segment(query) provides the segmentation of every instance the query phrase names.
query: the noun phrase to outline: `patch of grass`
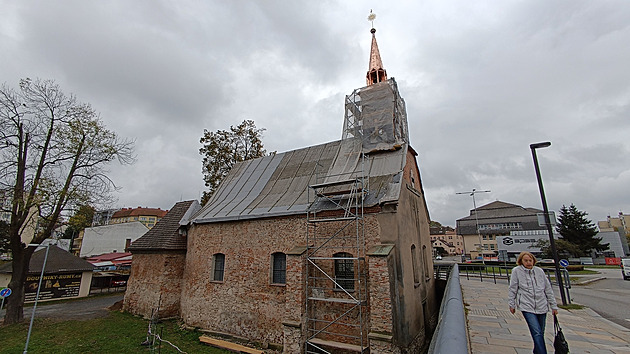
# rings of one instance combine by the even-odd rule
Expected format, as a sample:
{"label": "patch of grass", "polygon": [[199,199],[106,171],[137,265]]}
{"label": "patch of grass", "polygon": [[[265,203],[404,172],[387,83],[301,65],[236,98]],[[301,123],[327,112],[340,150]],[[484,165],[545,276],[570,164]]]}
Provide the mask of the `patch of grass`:
{"label": "patch of grass", "polygon": [[[47,318],[35,319],[29,344],[28,352],[39,353],[145,353],[150,352],[150,348],[140,344],[145,341],[148,327],[148,321],[125,313],[111,312],[108,317],[86,320],[61,321]],[[157,334],[177,346],[183,351],[190,353],[230,353],[198,342],[201,332],[182,329],[175,320],[161,322],[157,326]],[[29,322],[0,327],[0,354],[19,353],[23,351],[26,339]],[[175,349],[166,343],[162,343],[161,353],[178,353]]]}
{"label": "patch of grass", "polygon": [[558,307],[567,310],[573,310],[571,309],[579,310],[584,308],[585,306],[577,304],[569,304],[565,305],[558,305]]}

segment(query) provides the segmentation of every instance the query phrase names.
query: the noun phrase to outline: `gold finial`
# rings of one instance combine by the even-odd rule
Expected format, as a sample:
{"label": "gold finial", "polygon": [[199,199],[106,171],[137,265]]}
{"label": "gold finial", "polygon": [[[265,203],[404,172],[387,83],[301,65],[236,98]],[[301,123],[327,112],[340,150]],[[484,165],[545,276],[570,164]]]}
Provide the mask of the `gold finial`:
{"label": "gold finial", "polygon": [[370,11],[370,13],[367,18],[367,20],[371,22],[372,28],[374,28],[373,23],[374,19],[375,21],[376,16],[377,15],[372,12],[372,8]]}

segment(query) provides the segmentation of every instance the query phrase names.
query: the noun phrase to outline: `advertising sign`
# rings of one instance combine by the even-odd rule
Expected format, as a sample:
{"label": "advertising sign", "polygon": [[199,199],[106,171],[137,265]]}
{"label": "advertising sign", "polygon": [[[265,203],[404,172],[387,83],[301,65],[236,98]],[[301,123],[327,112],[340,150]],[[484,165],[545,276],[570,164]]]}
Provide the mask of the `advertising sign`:
{"label": "advertising sign", "polygon": [[[82,273],[74,273],[72,274],[52,274],[44,275],[42,282],[42,287],[39,294],[39,300],[53,299],[57,298],[74,297],[79,296]],[[35,301],[40,277],[39,275],[32,275],[27,277],[25,285],[25,302]]]}
{"label": "advertising sign", "polygon": [[511,253],[518,253],[523,251],[536,252],[534,253],[540,252],[540,248],[534,246],[539,240],[544,239],[548,239],[547,235],[511,235],[509,236],[497,236],[497,243],[499,251],[504,250]]}

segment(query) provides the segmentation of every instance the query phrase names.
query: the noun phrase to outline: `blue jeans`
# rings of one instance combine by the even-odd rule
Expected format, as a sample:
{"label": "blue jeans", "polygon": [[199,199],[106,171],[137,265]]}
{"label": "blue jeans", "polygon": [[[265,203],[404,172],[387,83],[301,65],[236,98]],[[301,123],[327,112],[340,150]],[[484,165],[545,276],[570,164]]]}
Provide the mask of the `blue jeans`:
{"label": "blue jeans", "polygon": [[544,336],[546,317],[546,313],[542,314],[537,314],[523,311],[522,313],[528,325],[530,333],[534,342],[534,347],[533,354],[547,354],[545,343]]}

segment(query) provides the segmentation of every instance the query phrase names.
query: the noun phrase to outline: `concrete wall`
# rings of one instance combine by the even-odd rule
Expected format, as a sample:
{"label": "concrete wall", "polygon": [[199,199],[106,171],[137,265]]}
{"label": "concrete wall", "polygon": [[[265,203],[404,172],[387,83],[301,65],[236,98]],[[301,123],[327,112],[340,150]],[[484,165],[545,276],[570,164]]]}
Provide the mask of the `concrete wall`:
{"label": "concrete wall", "polygon": [[93,274],[93,272],[91,271],[87,271],[82,273],[81,283],[79,293],[79,297],[84,297],[89,295],[90,291]]}
{"label": "concrete wall", "polygon": [[139,222],[131,222],[127,223],[107,225],[88,228],[85,229],[81,244],[80,257],[89,257],[117,251],[124,252],[126,245],[126,240],[129,239],[133,242],[147,232],[148,228]]}
{"label": "concrete wall", "polygon": [[11,274],[0,274],[0,288],[4,288],[8,286],[9,283],[11,278]]}
{"label": "concrete wall", "polygon": [[123,310],[146,317],[150,317],[154,309],[159,309],[158,317],[162,318],[180,315],[180,307],[181,285],[184,269],[186,255],[182,252],[174,252],[170,253],[134,253],[131,272],[124,298]]}

